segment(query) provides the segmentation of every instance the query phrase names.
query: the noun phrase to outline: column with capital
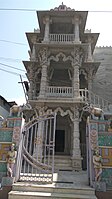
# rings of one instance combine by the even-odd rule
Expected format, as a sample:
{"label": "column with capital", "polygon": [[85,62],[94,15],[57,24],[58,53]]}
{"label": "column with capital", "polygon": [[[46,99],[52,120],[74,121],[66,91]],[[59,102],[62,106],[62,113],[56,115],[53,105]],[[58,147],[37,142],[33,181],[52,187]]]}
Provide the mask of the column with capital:
{"label": "column with capital", "polygon": [[81,43],[79,33],[79,29],[80,19],[78,17],[74,17],[73,21],[74,25],[74,43]]}
{"label": "column with capital", "polygon": [[92,41],[91,38],[88,38],[88,56],[87,61],[89,62],[93,62],[92,52],[91,45]]}
{"label": "column with capital", "polygon": [[73,77],[73,92],[74,98],[78,98],[79,96],[79,66],[77,64],[73,64],[73,72],[74,70]]}
{"label": "column with capital", "polygon": [[92,91],[92,77],[90,75],[88,78],[88,90],[91,91]]}
{"label": "column with capital", "polygon": [[30,71],[29,74],[29,78],[30,84],[28,94],[29,100],[32,100],[33,98],[33,68],[31,66],[29,70]]}
{"label": "column with capital", "polygon": [[73,91],[73,96],[74,98],[78,98],[79,96],[79,73],[80,59],[80,53],[78,48],[75,48],[73,53],[72,53],[74,57],[74,60],[72,64],[73,70],[73,77],[72,81]]}
{"label": "column with capital", "polygon": [[40,98],[44,98],[45,96],[46,91],[47,79],[47,64],[48,63],[42,65],[42,72],[41,79],[40,88],[40,92],[39,96]]}
{"label": "column with capital", "polygon": [[46,17],[45,17],[44,21],[45,27],[44,38],[43,42],[49,42],[49,28],[50,20],[48,16]]}
{"label": "column with capital", "polygon": [[43,119],[42,119],[45,114],[45,109],[44,107],[40,107],[36,106],[36,111],[38,112],[38,116],[39,120],[38,123],[38,127],[36,131],[35,130],[34,145],[34,149],[33,156],[36,160],[41,162],[43,157],[43,138],[45,130],[45,123]]}
{"label": "column with capital", "polygon": [[72,145],[72,165],[75,170],[81,170],[82,168],[82,166],[81,161],[82,161],[80,148],[80,144],[79,131],[79,113],[78,106],[77,104],[74,108],[74,114],[73,123],[73,127],[72,142],[73,142]]}
{"label": "column with capital", "polygon": [[35,45],[33,43],[33,46],[31,56],[31,61],[36,59],[36,54]]}

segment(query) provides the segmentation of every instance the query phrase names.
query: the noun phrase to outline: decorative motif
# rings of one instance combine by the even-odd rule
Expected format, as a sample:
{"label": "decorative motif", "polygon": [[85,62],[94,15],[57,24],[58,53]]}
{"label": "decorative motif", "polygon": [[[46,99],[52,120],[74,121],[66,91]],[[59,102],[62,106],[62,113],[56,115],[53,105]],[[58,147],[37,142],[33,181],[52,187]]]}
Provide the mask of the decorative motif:
{"label": "decorative motif", "polygon": [[6,162],[0,162],[0,172],[6,172],[7,170]]}
{"label": "decorative motif", "polygon": [[36,106],[34,112],[35,110],[36,117],[39,116],[44,116],[45,114],[46,109],[47,111],[47,106],[44,107]]}
{"label": "decorative motif", "polygon": [[[7,153],[9,150],[9,148],[11,144],[7,143],[8,144],[4,143],[1,143],[0,146],[0,160],[5,161],[6,161]],[[0,164],[1,164],[1,163],[0,162]]]}
{"label": "decorative motif", "polygon": [[103,161],[102,164],[105,168],[105,166],[108,167],[112,167],[112,146],[110,147],[107,146],[103,147],[105,146],[101,147],[99,146],[102,156]]}
{"label": "decorative motif", "polygon": [[[79,138],[75,137],[75,140],[74,140],[74,146],[76,151],[76,148],[78,148],[78,151],[79,151]],[[75,152],[77,152],[75,151]],[[76,153],[75,154],[76,154]]]}
{"label": "decorative motif", "polygon": [[34,142],[35,144],[40,145],[42,144],[42,137],[40,136],[36,137],[35,136]]}
{"label": "decorative motif", "polygon": [[6,130],[8,131],[3,132],[5,131],[0,131],[0,142],[12,142],[12,131]]}
{"label": "decorative motif", "polygon": [[66,6],[66,5],[63,4],[63,1],[61,5],[58,6],[60,7],[54,7],[56,8],[49,10],[52,11],[74,11],[74,9],[70,9],[72,8]]}
{"label": "decorative motif", "polygon": [[60,112],[61,116],[69,115],[72,122],[73,120],[73,114],[70,110],[62,111],[64,110],[60,107],[57,108],[53,111],[56,113]]}
{"label": "decorative motif", "polygon": [[98,142],[99,146],[112,146],[112,135],[107,135],[109,134],[105,135],[99,135],[98,138]]}
{"label": "decorative motif", "polygon": [[95,149],[98,145],[98,134],[96,130],[94,129],[90,131],[90,146],[92,150],[96,150]]}
{"label": "decorative motif", "polygon": [[21,129],[20,127],[14,127],[13,132],[13,142],[18,143],[20,139],[20,135]]}
{"label": "decorative motif", "polygon": [[13,105],[10,109],[10,116],[13,117],[20,117],[22,112],[21,106],[15,105]]}
{"label": "decorative motif", "polygon": [[103,168],[102,177],[102,181],[106,183],[107,187],[108,189],[108,187],[112,187],[112,168],[105,168],[104,170]]}
{"label": "decorative motif", "polygon": [[7,128],[7,119],[4,119],[2,123],[1,124],[2,128]]}
{"label": "decorative motif", "polygon": [[57,62],[58,62],[60,57],[62,57],[64,62],[68,61],[69,59],[72,63],[73,61],[73,60],[72,56],[67,56],[63,53],[61,52],[59,53],[55,56],[53,56],[53,55],[48,58],[48,60],[49,64],[51,60],[53,60]]}
{"label": "decorative motif", "polygon": [[44,48],[40,50],[38,54],[38,58],[41,65],[46,64],[48,60],[47,59],[48,54],[47,49],[48,48]]}
{"label": "decorative motif", "polygon": [[102,168],[102,158],[100,154],[99,153],[99,149],[97,149],[99,148],[95,149],[93,156],[93,162],[95,173],[95,181],[100,181],[101,180]]}
{"label": "decorative motif", "polygon": [[12,177],[14,176],[14,167],[17,154],[17,152],[15,150],[15,145],[12,143],[10,150],[8,151],[7,158],[7,176]]}
{"label": "decorative motif", "polygon": [[72,63],[73,67],[75,65],[79,65],[80,66],[82,62],[83,56],[83,52],[81,48],[77,47],[76,47],[72,53],[71,51],[71,53],[74,58],[73,65]]}

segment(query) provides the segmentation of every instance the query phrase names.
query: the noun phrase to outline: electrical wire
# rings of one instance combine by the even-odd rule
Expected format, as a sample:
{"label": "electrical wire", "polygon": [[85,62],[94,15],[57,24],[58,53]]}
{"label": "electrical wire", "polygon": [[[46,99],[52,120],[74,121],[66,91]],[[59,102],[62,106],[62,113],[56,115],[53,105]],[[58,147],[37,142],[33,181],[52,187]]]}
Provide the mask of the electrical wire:
{"label": "electrical wire", "polygon": [[25,72],[25,70],[16,68],[16,67],[11,66],[6,64],[0,63],[0,65],[1,65],[11,68],[24,72]]}
{"label": "electrical wire", "polygon": [[6,42],[19,45],[27,46],[28,45],[23,43],[17,42],[15,42],[7,40],[0,40],[2,42]]}
{"label": "electrical wire", "polygon": [[25,11],[30,12],[35,12],[37,10],[33,9],[29,9],[15,8],[0,8],[1,11],[23,11],[27,12]]}
{"label": "electrical wire", "polygon": [[[18,8],[0,8],[0,11],[17,11],[30,12],[35,12],[38,10],[34,9],[30,9]],[[112,10],[91,10],[87,12],[99,12],[100,13],[101,12],[110,13],[108,12],[112,13]],[[76,12],[81,10],[77,10],[74,12]],[[86,11],[85,9],[84,11]]]}
{"label": "electrical wire", "polygon": [[18,62],[19,63],[23,61],[21,59],[17,59],[6,57],[0,57],[0,60],[7,62]]}
{"label": "electrical wire", "polygon": [[0,70],[14,75],[19,76],[21,75],[24,79],[25,78],[27,77],[18,73],[13,72],[3,69],[0,68]]}

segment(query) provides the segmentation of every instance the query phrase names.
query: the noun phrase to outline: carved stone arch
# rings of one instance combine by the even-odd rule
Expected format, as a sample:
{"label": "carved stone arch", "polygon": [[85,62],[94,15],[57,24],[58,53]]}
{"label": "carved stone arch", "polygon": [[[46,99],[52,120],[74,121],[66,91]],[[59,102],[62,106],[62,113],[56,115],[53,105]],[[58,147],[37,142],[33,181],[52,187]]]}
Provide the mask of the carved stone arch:
{"label": "carved stone arch", "polygon": [[61,107],[59,107],[55,109],[54,112],[57,113],[59,112],[62,117],[68,115],[70,116],[71,121],[73,121],[73,113],[69,110],[64,111]]}
{"label": "carved stone arch", "polygon": [[84,75],[86,80],[89,79],[87,77],[87,73],[84,69],[80,69],[79,71],[79,75],[83,74]]}
{"label": "carved stone arch", "polygon": [[72,56],[67,56],[63,53],[61,52],[59,53],[55,56],[53,55],[48,58],[48,60],[49,64],[51,60],[53,60],[57,62],[59,61],[59,57],[62,57],[64,62],[68,61],[69,59],[72,63],[73,61],[73,60]]}

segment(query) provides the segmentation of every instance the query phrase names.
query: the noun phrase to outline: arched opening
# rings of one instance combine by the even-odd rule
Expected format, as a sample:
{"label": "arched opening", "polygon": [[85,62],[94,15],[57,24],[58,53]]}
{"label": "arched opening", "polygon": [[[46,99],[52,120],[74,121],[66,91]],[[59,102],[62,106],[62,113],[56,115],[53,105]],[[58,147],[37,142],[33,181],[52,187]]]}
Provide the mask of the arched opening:
{"label": "arched opening", "polygon": [[89,87],[88,86],[86,78],[84,74],[82,72],[79,76],[80,82],[80,89],[84,89]]}
{"label": "arched opening", "polygon": [[70,155],[71,145],[71,128],[69,115],[63,116],[61,116],[58,112],[57,117],[56,127],[55,138],[55,155]]}

